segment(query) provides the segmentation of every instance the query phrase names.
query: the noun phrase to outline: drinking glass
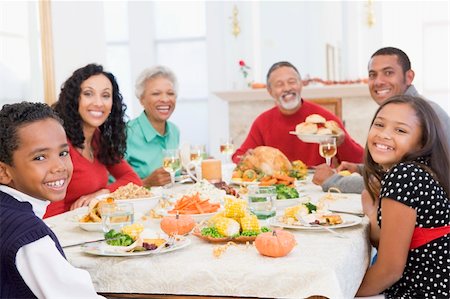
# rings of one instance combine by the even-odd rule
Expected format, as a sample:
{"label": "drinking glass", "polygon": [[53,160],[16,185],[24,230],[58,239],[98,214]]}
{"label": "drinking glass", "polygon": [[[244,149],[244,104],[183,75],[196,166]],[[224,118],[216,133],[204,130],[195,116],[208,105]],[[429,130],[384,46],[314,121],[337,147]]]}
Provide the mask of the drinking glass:
{"label": "drinking glass", "polygon": [[100,212],[102,220],[102,229],[104,233],[108,233],[111,229],[120,230],[124,226],[132,224],[134,221],[134,212],[133,205],[129,203],[118,204],[114,203],[103,203],[100,208]]}
{"label": "drinking glass", "polygon": [[336,138],[332,137],[324,137],[324,138],[320,140],[319,149],[319,155],[326,159],[326,164],[331,167],[331,158],[335,156],[337,152]]}
{"label": "drinking glass", "polygon": [[231,157],[234,151],[234,146],[232,138],[221,138],[220,141],[220,153],[225,157],[224,162],[228,162],[227,163],[231,161]]}
{"label": "drinking glass", "polygon": [[262,220],[270,218],[276,215],[276,208],[275,204],[276,198],[276,186],[267,186],[249,185],[248,188],[248,202],[250,211],[257,216],[257,218]]}
{"label": "drinking glass", "polygon": [[190,161],[193,162],[200,162],[204,159],[206,159],[206,154],[205,145],[191,145],[190,148]]}
{"label": "drinking glass", "polygon": [[171,179],[171,185],[173,185],[175,180],[175,173],[181,169],[181,164],[180,151],[177,149],[167,149],[163,151],[163,169],[170,173]]}

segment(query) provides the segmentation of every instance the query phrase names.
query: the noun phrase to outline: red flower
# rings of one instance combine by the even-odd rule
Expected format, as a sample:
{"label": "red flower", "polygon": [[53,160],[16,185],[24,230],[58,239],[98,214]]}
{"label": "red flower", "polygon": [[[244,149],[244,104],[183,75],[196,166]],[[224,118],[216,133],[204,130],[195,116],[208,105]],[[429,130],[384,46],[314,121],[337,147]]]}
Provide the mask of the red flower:
{"label": "red flower", "polygon": [[240,60],[239,63],[240,66],[245,66],[245,62],[242,60]]}

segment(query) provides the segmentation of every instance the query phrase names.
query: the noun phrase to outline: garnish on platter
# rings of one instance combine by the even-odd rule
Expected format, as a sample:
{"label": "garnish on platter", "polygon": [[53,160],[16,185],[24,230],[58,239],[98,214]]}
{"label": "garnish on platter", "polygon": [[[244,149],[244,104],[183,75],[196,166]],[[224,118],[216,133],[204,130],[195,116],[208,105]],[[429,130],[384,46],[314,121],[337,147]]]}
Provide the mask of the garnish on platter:
{"label": "garnish on platter", "polygon": [[259,182],[260,185],[273,185],[277,184],[292,185],[296,179],[304,179],[307,175],[307,167],[302,161],[298,160],[294,161],[291,163],[281,151],[275,148],[266,146],[260,146],[248,151],[242,158],[233,172],[232,181],[235,184],[248,184],[254,182]]}
{"label": "garnish on platter", "polygon": [[225,199],[224,211],[218,213],[209,219],[196,226],[192,234],[200,238],[209,242],[226,242],[231,241],[240,243],[253,242],[260,233],[270,231],[267,227],[260,227],[259,222],[256,216],[250,213],[247,209],[247,201],[233,196],[227,196]]}

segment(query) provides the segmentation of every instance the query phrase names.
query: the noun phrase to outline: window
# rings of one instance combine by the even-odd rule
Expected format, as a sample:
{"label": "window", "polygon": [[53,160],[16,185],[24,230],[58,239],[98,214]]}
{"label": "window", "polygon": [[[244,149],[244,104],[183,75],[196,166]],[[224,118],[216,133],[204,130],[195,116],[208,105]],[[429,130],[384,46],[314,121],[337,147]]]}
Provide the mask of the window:
{"label": "window", "polygon": [[132,115],[133,105],[135,101],[131,75],[130,64],[128,22],[128,3],[125,1],[105,1],[104,4],[105,22],[104,22],[106,41],[106,46],[107,70],[114,74],[118,83],[120,91],[124,98],[124,101],[128,108],[127,113],[128,115]]}
{"label": "window", "polygon": [[38,11],[37,2],[13,1],[0,1],[0,107],[6,103],[12,103],[24,100],[33,101],[43,101],[43,85],[40,61],[41,55],[39,35]]}
{"label": "window", "polygon": [[165,65],[172,69],[176,75],[179,82],[179,94],[175,111],[171,119],[180,128],[182,143],[187,142],[193,144],[208,144],[208,108],[207,103],[208,89],[207,85],[206,32],[205,1],[181,2],[171,2],[155,1],[154,6],[155,34],[155,51],[157,64]]}

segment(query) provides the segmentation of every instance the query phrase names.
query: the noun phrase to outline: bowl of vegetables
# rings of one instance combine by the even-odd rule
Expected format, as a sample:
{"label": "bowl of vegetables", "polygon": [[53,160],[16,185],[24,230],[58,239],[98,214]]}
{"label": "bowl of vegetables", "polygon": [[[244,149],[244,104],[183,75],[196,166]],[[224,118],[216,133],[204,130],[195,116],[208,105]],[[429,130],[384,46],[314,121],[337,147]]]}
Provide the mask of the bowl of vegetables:
{"label": "bowl of vegetables", "polygon": [[298,191],[294,188],[283,184],[277,184],[276,187],[277,199],[275,204],[277,208],[282,208],[286,207],[293,206],[299,203],[300,200]]}

